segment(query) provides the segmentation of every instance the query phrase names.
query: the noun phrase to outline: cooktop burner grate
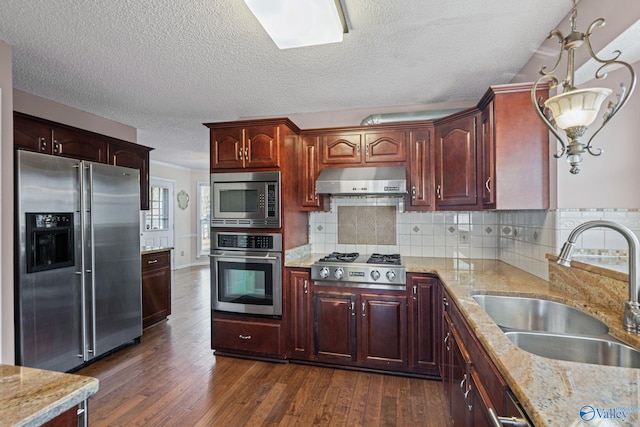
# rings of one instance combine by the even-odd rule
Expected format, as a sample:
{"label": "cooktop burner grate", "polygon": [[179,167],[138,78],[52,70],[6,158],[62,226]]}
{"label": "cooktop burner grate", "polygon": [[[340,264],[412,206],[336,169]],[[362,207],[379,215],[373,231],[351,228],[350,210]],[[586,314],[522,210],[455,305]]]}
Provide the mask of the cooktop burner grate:
{"label": "cooktop burner grate", "polygon": [[400,254],[384,254],[372,253],[366,263],[372,264],[395,265],[401,265],[401,259]]}
{"label": "cooktop burner grate", "polygon": [[359,255],[357,252],[349,253],[333,252],[328,255],[320,259],[319,262],[343,262],[347,263],[355,261]]}

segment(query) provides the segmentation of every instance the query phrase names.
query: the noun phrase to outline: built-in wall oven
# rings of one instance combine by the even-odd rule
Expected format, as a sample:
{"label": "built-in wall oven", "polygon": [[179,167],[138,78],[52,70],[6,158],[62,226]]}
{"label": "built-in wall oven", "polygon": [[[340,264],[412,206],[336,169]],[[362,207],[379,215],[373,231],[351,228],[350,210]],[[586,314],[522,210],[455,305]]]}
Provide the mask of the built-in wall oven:
{"label": "built-in wall oven", "polygon": [[213,231],[212,236],[211,267],[211,304],[214,311],[260,315],[276,318],[281,318],[282,314],[282,235],[275,233],[248,233]]}

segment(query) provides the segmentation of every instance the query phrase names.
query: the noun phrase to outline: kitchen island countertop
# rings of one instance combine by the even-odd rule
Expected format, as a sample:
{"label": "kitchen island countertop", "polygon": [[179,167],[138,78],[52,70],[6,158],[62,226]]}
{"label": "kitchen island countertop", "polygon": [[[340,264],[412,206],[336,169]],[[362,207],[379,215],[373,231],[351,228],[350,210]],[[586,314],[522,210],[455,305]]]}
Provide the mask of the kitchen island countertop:
{"label": "kitchen island countertop", "polygon": [[[497,325],[471,297],[475,294],[508,294],[520,296],[541,297],[568,304],[588,312],[604,321],[610,328],[610,334],[636,348],[640,348],[640,337],[622,330],[622,316],[618,313],[601,310],[591,310],[588,304],[553,286],[545,280],[498,260],[430,258],[422,257],[402,257],[408,273],[430,273],[438,275],[510,387],[514,394],[536,426],[574,426],[585,425],[580,410],[591,411],[597,416],[592,422],[605,421],[609,425],[638,425],[640,418],[640,369],[623,368],[555,360],[534,355],[515,346]],[[309,267],[323,255],[313,253],[285,263],[287,267]],[[598,411],[607,418],[599,418]]]}
{"label": "kitchen island countertop", "polygon": [[87,399],[98,391],[98,379],[90,377],[18,366],[0,364],[0,419],[3,426],[38,426],[52,419]]}

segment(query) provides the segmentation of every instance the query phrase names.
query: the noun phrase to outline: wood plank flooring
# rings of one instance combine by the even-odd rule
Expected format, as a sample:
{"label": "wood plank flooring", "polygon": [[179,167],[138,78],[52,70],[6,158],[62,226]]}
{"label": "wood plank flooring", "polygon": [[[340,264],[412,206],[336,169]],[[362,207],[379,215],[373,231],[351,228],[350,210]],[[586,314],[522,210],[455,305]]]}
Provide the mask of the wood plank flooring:
{"label": "wood plank flooring", "polygon": [[91,427],[110,426],[345,426],[445,426],[445,400],[441,382],[427,380],[294,364],[274,363],[219,356],[214,356],[210,346],[210,332],[209,267],[194,267],[173,272],[172,313],[168,320],[145,330],[140,344],[127,347],[84,368],[76,373],[97,377],[100,381],[99,392],[89,400],[89,419]]}

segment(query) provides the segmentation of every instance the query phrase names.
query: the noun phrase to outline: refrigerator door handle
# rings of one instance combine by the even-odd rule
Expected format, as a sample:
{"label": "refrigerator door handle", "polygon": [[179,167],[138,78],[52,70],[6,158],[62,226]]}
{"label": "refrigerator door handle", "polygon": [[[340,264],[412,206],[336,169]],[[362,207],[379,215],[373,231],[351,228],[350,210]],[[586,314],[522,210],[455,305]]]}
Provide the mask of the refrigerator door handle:
{"label": "refrigerator door handle", "polygon": [[94,244],[95,240],[94,217],[93,208],[94,204],[93,195],[93,165],[89,163],[88,171],[89,170],[88,179],[90,188],[89,197],[89,226],[91,243],[89,247],[90,255],[90,269],[86,272],[91,275],[90,281],[91,287],[91,305],[90,309],[91,315],[91,347],[87,352],[93,355],[97,354],[96,349],[96,290],[95,275],[91,273],[95,270],[95,246]]}
{"label": "refrigerator door handle", "polygon": [[85,215],[86,212],[84,176],[84,162],[80,162],[78,166],[79,200],[80,205],[79,209],[80,231],[80,239],[81,243],[80,248],[80,272],[76,273],[81,275],[81,281],[80,285],[81,289],[81,329],[81,354],[79,355],[84,361],[88,361],[87,352],[88,345],[87,340],[87,323],[86,321],[87,317],[86,303],[87,299],[86,286],[86,279],[83,273],[85,270],[86,258],[85,249],[85,242],[86,238],[85,227],[86,220]]}

